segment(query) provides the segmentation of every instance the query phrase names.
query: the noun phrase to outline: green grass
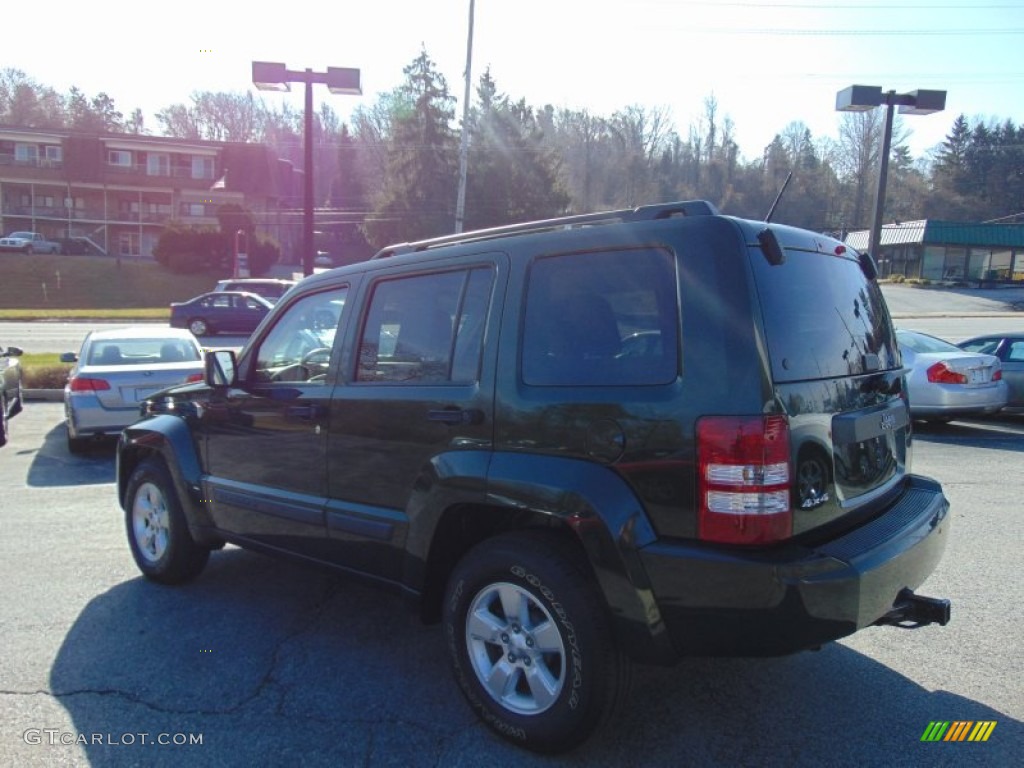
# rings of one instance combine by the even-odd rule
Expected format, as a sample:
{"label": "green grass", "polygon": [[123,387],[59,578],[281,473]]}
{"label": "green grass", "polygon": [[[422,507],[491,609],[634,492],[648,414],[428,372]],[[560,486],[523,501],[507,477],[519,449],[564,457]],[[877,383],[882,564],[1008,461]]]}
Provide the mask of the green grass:
{"label": "green grass", "polygon": [[51,366],[62,365],[59,359],[60,353],[25,353],[18,358],[20,364],[24,369]]}
{"label": "green grass", "polygon": [[169,304],[173,301],[184,301],[211,289],[217,279],[209,275],[178,275],[167,271],[154,262],[122,258],[120,266],[115,258],[77,255],[29,255],[0,252],[0,319],[23,320],[42,318],[73,318],[152,319],[159,320],[169,317]]}

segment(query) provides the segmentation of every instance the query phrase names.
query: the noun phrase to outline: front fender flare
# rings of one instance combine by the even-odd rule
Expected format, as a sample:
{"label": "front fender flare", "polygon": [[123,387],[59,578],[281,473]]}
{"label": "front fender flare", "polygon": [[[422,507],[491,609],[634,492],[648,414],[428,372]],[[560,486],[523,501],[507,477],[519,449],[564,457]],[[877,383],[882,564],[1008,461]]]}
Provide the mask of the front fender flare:
{"label": "front fender flare", "polygon": [[158,414],[144,419],[124,429],[118,442],[116,475],[118,499],[122,509],[128,502],[126,498],[127,485],[136,466],[145,459],[156,456],[163,460],[172,478],[185,515],[194,534],[200,529],[212,527],[213,523],[202,502],[202,471],[198,448],[192,429],[181,417],[164,414]]}

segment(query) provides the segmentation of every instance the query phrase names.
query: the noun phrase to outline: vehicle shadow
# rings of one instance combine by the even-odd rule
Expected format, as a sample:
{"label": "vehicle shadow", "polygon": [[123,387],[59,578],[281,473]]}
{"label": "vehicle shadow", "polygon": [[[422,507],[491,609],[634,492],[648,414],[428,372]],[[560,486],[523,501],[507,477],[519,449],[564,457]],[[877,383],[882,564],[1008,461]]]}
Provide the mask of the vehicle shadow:
{"label": "vehicle shadow", "polygon": [[984,448],[1024,452],[1024,415],[1018,413],[1006,414],[1002,413],[994,417],[952,421],[947,423],[925,422],[916,421],[913,425],[913,435],[915,439],[935,443],[951,443],[976,448]]}
{"label": "vehicle shadow", "polygon": [[[400,599],[324,572],[230,548],[214,554],[204,575],[192,585],[169,589],[135,577],[92,599],[75,619],[50,668],[49,689],[81,734],[104,734],[115,740],[123,734],[202,736],[202,745],[153,746],[95,743],[84,746],[89,765],[255,765],[550,766],[553,760],[526,753],[496,738],[470,713],[450,676],[441,629],[421,625]],[[841,643],[817,652],[776,659],[692,659],[670,669],[640,668],[626,710],[579,750],[558,759],[558,765],[583,766],[737,765],[850,766],[874,764],[1015,765],[1024,736],[1023,724],[983,704],[946,691],[932,691]],[[992,740],[984,744],[921,744],[926,727],[935,720],[998,721]]]}
{"label": "vehicle shadow", "polygon": [[43,442],[34,455],[27,474],[27,484],[32,487],[60,487],[111,483],[115,481],[114,450],[117,442],[112,438],[105,438],[90,444],[82,454],[71,454],[67,446],[65,425],[61,423],[52,428],[44,435]]}

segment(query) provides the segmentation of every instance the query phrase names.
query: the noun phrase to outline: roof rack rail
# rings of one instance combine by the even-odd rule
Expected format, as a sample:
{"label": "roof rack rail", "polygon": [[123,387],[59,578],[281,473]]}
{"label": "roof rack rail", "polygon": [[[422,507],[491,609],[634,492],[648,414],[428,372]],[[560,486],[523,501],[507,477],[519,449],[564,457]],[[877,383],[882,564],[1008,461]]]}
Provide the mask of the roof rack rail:
{"label": "roof rack rail", "polygon": [[635,208],[576,215],[496,227],[392,245],[381,249],[371,259],[377,259],[423,251],[444,245],[474,242],[510,235],[558,229],[567,229],[608,223],[656,220],[679,216],[717,215],[719,210],[711,203],[703,200],[693,200],[649,205]]}

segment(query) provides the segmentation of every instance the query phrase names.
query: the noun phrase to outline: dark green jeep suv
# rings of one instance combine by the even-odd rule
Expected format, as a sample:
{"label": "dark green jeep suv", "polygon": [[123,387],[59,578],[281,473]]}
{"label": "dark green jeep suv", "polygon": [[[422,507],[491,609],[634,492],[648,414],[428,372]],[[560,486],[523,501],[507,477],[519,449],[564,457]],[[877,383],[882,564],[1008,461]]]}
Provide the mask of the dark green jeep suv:
{"label": "dark green jeep suv", "polygon": [[118,491],[135,560],[146,577],[169,584],[193,579],[223,542],[333,566],[409,596],[427,621],[442,621],[456,681],[473,709],[500,735],[537,752],[565,751],[584,740],[622,698],[630,662],[669,664],[688,654],[771,655],[812,648],[875,624],[922,625],[949,621],[949,603],[913,593],[936,567],[949,535],[948,504],[938,483],[910,473],[911,432],[901,358],[870,259],[821,234],[719,215],[709,203],[694,201],[517,225],[387,248],[369,261],[308,277],[281,300],[238,355],[222,350],[208,355],[206,382],[167,390],[144,404],[142,419],[124,431],[118,449]]}

